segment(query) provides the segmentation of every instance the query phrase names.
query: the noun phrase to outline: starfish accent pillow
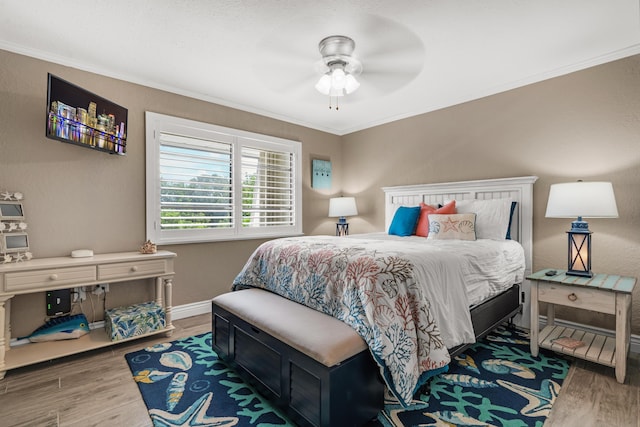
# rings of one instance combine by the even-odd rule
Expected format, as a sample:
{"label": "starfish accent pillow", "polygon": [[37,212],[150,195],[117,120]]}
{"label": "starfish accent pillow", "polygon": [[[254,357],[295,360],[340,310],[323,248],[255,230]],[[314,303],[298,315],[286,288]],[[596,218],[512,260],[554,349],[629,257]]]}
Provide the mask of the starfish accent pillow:
{"label": "starfish accent pillow", "polygon": [[450,214],[446,215],[440,214],[429,214],[429,233],[427,239],[435,240],[439,239],[443,240],[448,239],[467,240],[476,241],[476,233],[475,229],[476,213],[467,213],[465,214]]}

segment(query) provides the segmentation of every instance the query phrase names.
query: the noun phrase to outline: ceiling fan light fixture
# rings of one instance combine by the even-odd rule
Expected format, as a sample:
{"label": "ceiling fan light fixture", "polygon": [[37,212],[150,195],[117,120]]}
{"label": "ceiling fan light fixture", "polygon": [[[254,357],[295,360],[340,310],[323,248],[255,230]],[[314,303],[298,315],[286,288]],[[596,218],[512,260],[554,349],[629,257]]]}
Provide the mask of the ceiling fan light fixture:
{"label": "ceiling fan light fixture", "polygon": [[322,75],[318,82],[316,83],[315,87],[317,91],[324,95],[329,95],[331,88],[331,76],[327,73]]}
{"label": "ceiling fan light fixture", "polygon": [[341,91],[344,89],[345,85],[346,74],[342,68],[335,68],[331,73],[331,85],[332,89],[335,89]]}
{"label": "ceiling fan light fixture", "polygon": [[346,73],[341,67],[337,67],[322,75],[316,84],[315,87],[317,91],[324,95],[328,95],[334,97],[344,96],[344,95],[349,94],[357,90],[360,84],[352,74]]}
{"label": "ceiling fan light fixture", "polygon": [[347,74],[345,78],[345,91],[348,95],[349,94],[353,92],[359,88],[360,84],[355,77],[351,74]]}
{"label": "ceiling fan light fixture", "polygon": [[322,94],[332,97],[340,97],[352,93],[359,88],[360,84],[355,77],[362,71],[362,65],[352,54],[355,47],[355,43],[351,38],[344,36],[337,35],[327,37],[320,41],[319,46],[319,50],[322,56],[322,69],[323,74],[315,86],[316,90]]}
{"label": "ceiling fan light fixture", "polygon": [[333,87],[332,87],[329,92],[328,95],[331,97],[340,97],[344,96],[344,90]]}

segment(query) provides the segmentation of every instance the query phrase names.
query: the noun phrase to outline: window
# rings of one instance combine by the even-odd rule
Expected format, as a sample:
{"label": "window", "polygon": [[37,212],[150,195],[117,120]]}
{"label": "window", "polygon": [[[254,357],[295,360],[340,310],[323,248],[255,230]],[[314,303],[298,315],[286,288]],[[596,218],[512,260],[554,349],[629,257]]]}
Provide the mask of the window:
{"label": "window", "polygon": [[146,142],[147,238],[158,244],[169,244],[284,236],[301,234],[301,144],[298,142],[147,112],[146,117]]}

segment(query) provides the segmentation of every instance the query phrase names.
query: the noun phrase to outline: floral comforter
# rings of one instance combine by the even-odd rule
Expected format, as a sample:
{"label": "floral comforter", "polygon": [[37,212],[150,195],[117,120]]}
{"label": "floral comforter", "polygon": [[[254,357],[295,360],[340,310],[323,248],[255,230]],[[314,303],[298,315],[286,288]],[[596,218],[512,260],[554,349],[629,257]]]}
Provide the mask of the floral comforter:
{"label": "floral comforter", "polygon": [[375,240],[314,236],[278,239],[264,243],[255,251],[233,283],[233,290],[249,287],[263,288],[337,318],[353,327],[367,343],[391,392],[404,404],[408,404],[419,387],[430,377],[447,369],[450,358],[431,309],[431,305],[414,273],[414,258],[405,255],[387,242]]}

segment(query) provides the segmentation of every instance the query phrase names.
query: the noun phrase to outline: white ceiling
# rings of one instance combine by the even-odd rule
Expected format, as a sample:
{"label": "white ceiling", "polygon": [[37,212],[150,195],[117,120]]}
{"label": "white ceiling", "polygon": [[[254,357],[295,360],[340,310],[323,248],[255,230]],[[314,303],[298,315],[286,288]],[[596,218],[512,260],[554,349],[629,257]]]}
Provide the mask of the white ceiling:
{"label": "white ceiling", "polygon": [[[640,53],[640,6],[638,0],[235,0],[0,0],[0,48],[88,71],[225,105],[341,135],[384,123],[450,106],[574,71]],[[340,110],[328,110],[329,99],[313,89],[319,76],[314,67],[319,60],[318,43],[324,37],[337,34],[350,36],[356,43],[355,55],[362,63],[361,88],[340,100]]]}

